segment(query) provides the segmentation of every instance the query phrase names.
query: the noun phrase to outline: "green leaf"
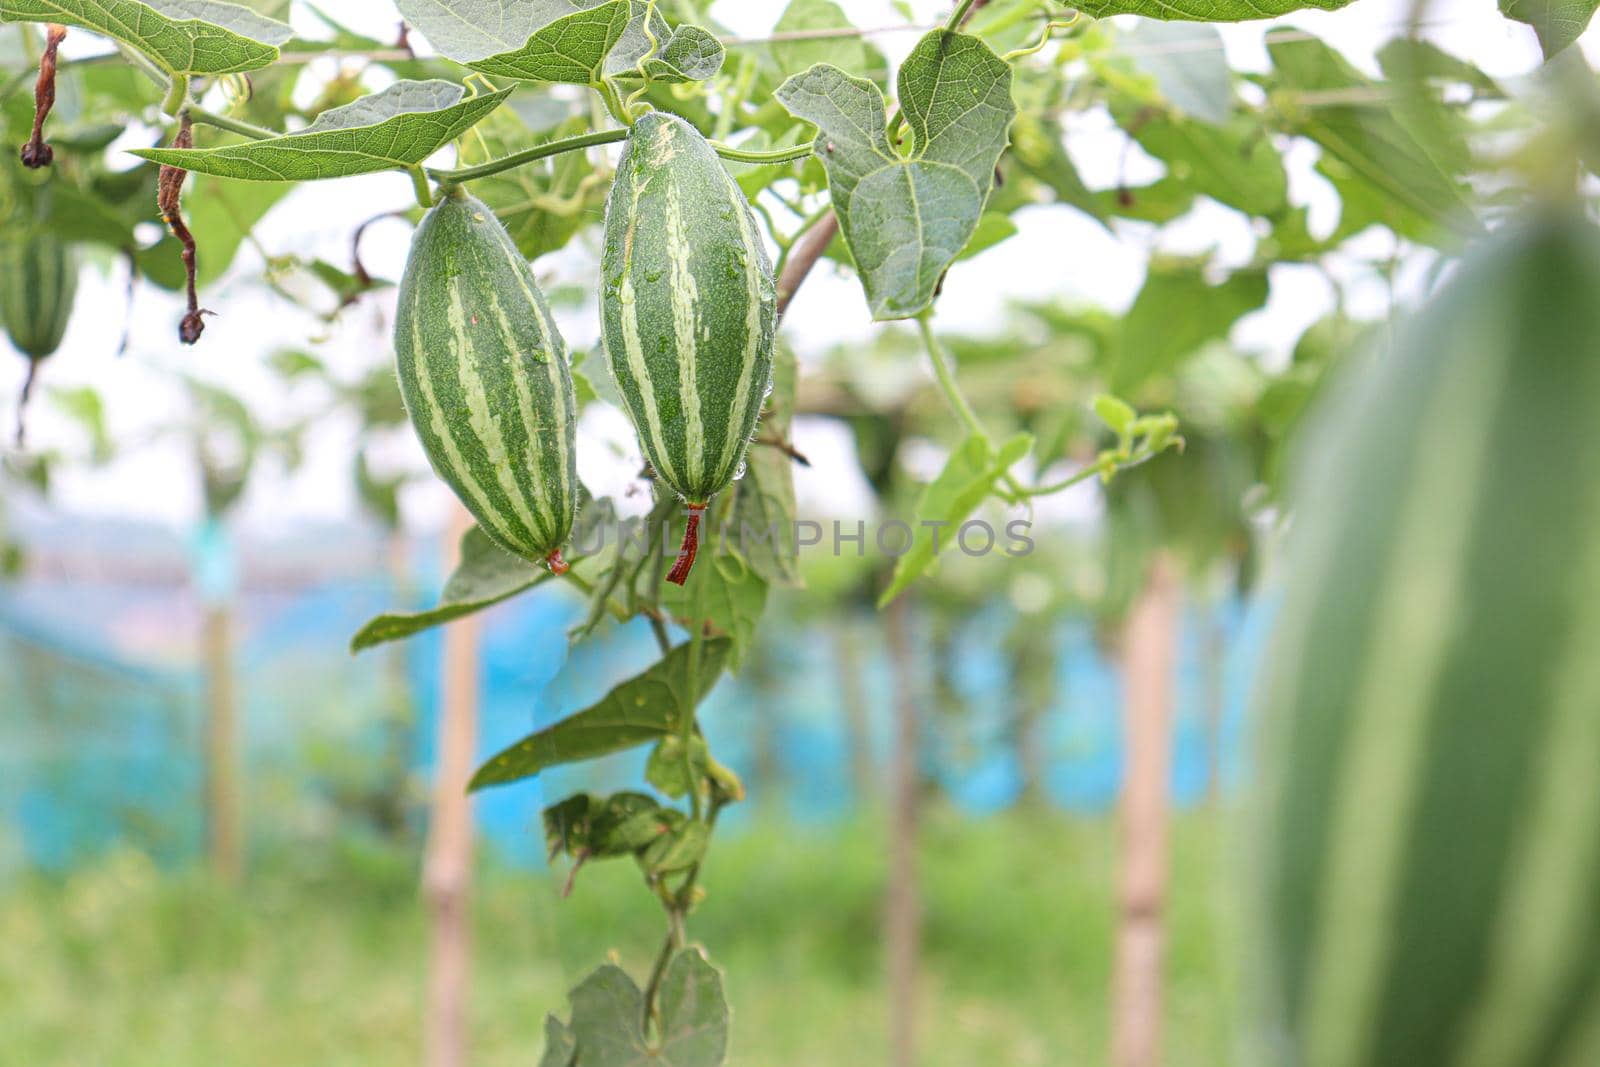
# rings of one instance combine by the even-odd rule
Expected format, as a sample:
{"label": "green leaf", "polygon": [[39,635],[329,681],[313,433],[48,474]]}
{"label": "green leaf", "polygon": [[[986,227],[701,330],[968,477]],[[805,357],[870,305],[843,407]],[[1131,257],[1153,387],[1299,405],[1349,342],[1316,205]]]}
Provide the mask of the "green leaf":
{"label": "green leaf", "polygon": [[545,1050],[539,1062],[539,1067],[574,1067],[576,1059],[576,1039],[572,1032],[551,1013],[545,1019]]}
{"label": "green leaf", "polygon": [[731,642],[722,638],[703,642],[697,689],[691,700],[688,688],[689,642],[681,643],[643,673],[618,685],[597,703],[519,741],[488,760],[476,773],[469,787],[474,790],[527,778],[550,766],[593,758],[631,748],[677,731],[684,711],[691,709],[713,688],[729,655]]}
{"label": "green leaf", "polygon": [[1582,35],[1600,4],[1600,0],[1499,0],[1499,9],[1507,18],[1530,25],[1535,29],[1547,59],[1567,48]]}
{"label": "green leaf", "polygon": [[551,573],[547,568],[513,555],[497,546],[475,525],[462,536],[460,551],[460,563],[447,581],[438,604],[432,609],[415,613],[391,613],[377,616],[362,627],[351,640],[351,652],[358,652],[382,643],[403,638],[499,603],[551,578]]}
{"label": "green leaf", "polygon": [[823,63],[784,81],[775,95],[793,115],[819,126],[814,148],[823,161],[842,233],[861,276],[875,320],[911,317],[930,306],[942,274],[974,235],[1015,110],[1010,93],[1011,69],[978,38],[937,29],[921,39],[898,73],[898,92],[912,142],[907,156],[891,142],[882,94],[872,82]]}
{"label": "green leaf", "polygon": [[181,75],[220,74],[252,71],[273,63],[279,57],[279,46],[289,40],[293,32],[287,24],[262,16],[244,6],[209,0],[0,0],[0,20],[54,23],[82,27],[124,43],[145,54],[170,73]]}
{"label": "green leaf", "polygon": [[656,54],[643,62],[646,73],[651,80],[671,83],[676,82],[704,81],[716,75],[725,60],[725,49],[716,35],[700,26],[692,25],[680,25],[658,48]]}
{"label": "green leaf", "polygon": [[1101,18],[1124,14],[1132,14],[1160,20],[1203,22],[1232,22],[1273,18],[1301,10],[1338,10],[1353,0],[1081,0],[1075,7],[1085,15]]}
{"label": "green leaf", "polygon": [[567,14],[533,30],[520,45],[502,52],[470,61],[467,65],[488,75],[530,81],[588,84],[598,79],[608,57],[626,29],[630,18],[629,0],[612,0],[596,7]]}
{"label": "green leaf", "polygon": [[897,560],[890,583],[878,600],[880,609],[892,601],[931,566],[939,554],[955,543],[959,527],[989,496],[998,477],[1032,448],[1032,436],[1018,433],[996,450],[984,436],[974,434],[965,439],[952,453],[938,476],[924,488],[918,502],[912,544]]}
{"label": "green leaf", "polygon": [[[781,70],[787,73],[801,72],[817,64],[828,63],[854,76],[865,77],[879,84],[887,83],[888,61],[879,50],[861,36],[836,37],[792,40],[774,40],[770,47],[771,55]],[[853,25],[841,6],[833,0],[791,0],[774,27],[774,36],[840,29],[853,29]]]}
{"label": "green leaf", "polygon": [[[1357,103],[1302,106],[1296,100],[1303,94],[1371,93],[1381,100],[1386,86],[1366,78],[1333,49],[1317,40],[1268,39],[1268,48],[1274,67],[1274,98],[1293,131],[1318,143],[1324,151],[1323,167],[1338,188],[1341,171],[1351,181],[1370,186],[1379,203],[1374,213],[1402,219],[1409,214],[1436,230],[1479,231],[1460,186],[1415,139],[1388,108]],[[1426,240],[1428,234],[1397,229],[1401,234]]]}
{"label": "green leaf", "polygon": [[1129,434],[1137,415],[1135,409],[1115,396],[1108,394],[1097,394],[1092,401],[1092,407],[1097,417],[1119,436]]}
{"label": "green leaf", "polygon": [[541,818],[550,859],[565,854],[579,859],[616,857],[634,854],[654,844],[681,822],[682,813],[665,808],[654,798],[644,793],[625,791],[600,799],[586,793],[576,794],[546,808]]}
{"label": "green leaf", "polygon": [[[794,460],[781,449],[757,441],[748,449],[746,474],[734,484],[734,501],[727,525],[739,552],[755,573],[771,584],[797,584],[799,573],[792,531],[796,506],[793,471]],[[793,350],[781,342],[775,348],[773,364],[773,389],[767,399],[767,407],[755,436],[787,442],[791,433],[798,370]]]}
{"label": "green leaf", "polygon": [[1265,271],[1244,269],[1217,285],[1208,284],[1199,268],[1191,265],[1167,266],[1153,263],[1145,282],[1123,322],[1122,336],[1111,378],[1113,392],[1125,396],[1154,375],[1168,373],[1206,343],[1224,337],[1239,317],[1264,305],[1269,291]]}
{"label": "green leaf", "polygon": [[690,739],[688,759],[685,759],[683,740],[677,735],[667,735],[653,748],[647,760],[645,771],[646,780],[663,794],[674,799],[686,796],[705,772],[709,753],[705,740],[697,736]]}
{"label": "green leaf", "polygon": [[[766,581],[740,555],[725,549],[737,546],[741,531],[730,527],[728,534],[731,545],[713,546],[718,548],[682,586],[668,584],[661,592],[661,606],[690,632],[709,624],[712,633],[732,639],[728,668],[737,669],[752,640],[766,602],[768,587]],[[786,528],[780,536],[789,536]]]}
{"label": "green leaf", "polygon": [[1132,32],[1119,38],[1136,67],[1153,77],[1162,95],[1172,106],[1190,116],[1219,125],[1226,123],[1232,112],[1233,93],[1230,73],[1220,33],[1214,26],[1194,23],[1146,21],[1138,24]]}
{"label": "green leaf", "polygon": [[[598,3],[575,0],[397,0],[402,15],[444,55],[486,74],[523,80],[586,84],[604,76],[627,75],[651,49],[651,36],[655,37],[655,52],[644,68],[650,77],[665,81],[703,80],[717,73],[723,59],[723,47],[713,34],[698,26],[681,26],[675,31],[660,13],[639,0],[608,0]],[[644,31],[647,10],[650,14],[649,35]]]}
{"label": "green leaf", "polygon": [[464,99],[465,87],[442,80],[402,81],[346,105],[325,111],[308,128],[295,133],[207,149],[142,149],[132,153],[155,162],[222,177],[268,182],[318,180],[417,165],[493,111],[513,90],[508,89]]}
{"label": "green leaf", "polygon": [[660,1045],[652,1046],[641,1029],[644,1013],[643,993],[622,968],[607,963],[589,975],[571,994],[571,1032],[576,1040],[578,1062],[584,1067],[720,1067],[726,1056],[729,1014],[720,974],[711,966],[700,949],[691,946],[676,953],[668,965],[659,989]]}
{"label": "green leaf", "polygon": [[1176,116],[1143,117],[1123,116],[1123,124],[1145,151],[1165,163],[1173,180],[1249,215],[1273,216],[1288,208],[1286,173],[1280,156],[1256,116],[1240,114],[1222,126]]}
{"label": "green leaf", "polygon": [[51,388],[50,396],[57,408],[74,420],[90,436],[92,454],[99,459],[109,458],[112,452],[112,443],[107,430],[103,400],[99,392],[91,386],[64,388]]}
{"label": "green leaf", "polygon": [[1182,216],[1192,209],[1196,193],[1189,185],[1168,175],[1148,185],[1102,190],[1093,195],[1104,215],[1112,215],[1160,225]]}
{"label": "green leaf", "polygon": [[1098,196],[1087,187],[1063,143],[1063,133],[1057,121],[1023,113],[1017,116],[1011,131],[1010,157],[1017,162],[1026,173],[1050,189],[1059,201],[1073,206],[1104,225],[1108,216]]}
{"label": "green leaf", "polygon": [[658,876],[685,871],[701,861],[709,841],[709,830],[704,822],[684,820],[680,824],[655,838],[640,854],[639,861],[646,871]]}

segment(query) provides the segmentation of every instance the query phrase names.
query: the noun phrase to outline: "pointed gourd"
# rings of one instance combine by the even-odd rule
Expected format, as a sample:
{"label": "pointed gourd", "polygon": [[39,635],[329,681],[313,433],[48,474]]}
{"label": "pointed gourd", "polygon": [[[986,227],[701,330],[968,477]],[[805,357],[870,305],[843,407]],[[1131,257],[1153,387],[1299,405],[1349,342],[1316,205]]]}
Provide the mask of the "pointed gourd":
{"label": "pointed gourd", "polygon": [[743,474],[745,455],[770,384],[777,294],[771,266],[748,202],[706,139],[684,119],[651,111],[633,125],[606,206],[603,259],[602,328],[611,369],[645,455],[659,480],[683,499],[690,512],[682,550],[667,579],[682,584],[692,566],[700,516],[713,497]]}
{"label": "pointed gourd", "polygon": [[1600,231],[1579,213],[1552,215],[1511,227],[1468,256],[1457,274],[1323,417],[1305,467],[1283,602],[1259,704],[1264,727],[1261,894],[1272,1062],[1314,1067],[1573,1067],[1600,1062],[1600,313]]}
{"label": "pointed gourd", "polygon": [[407,411],[434,470],[453,490],[490,539],[519,556],[547,564],[559,574],[567,568],[559,550],[570,534],[578,499],[575,457],[576,402],[565,345],[528,265],[493,212],[481,202],[454,187],[429,211],[415,233],[399,291],[395,331],[398,378]]}

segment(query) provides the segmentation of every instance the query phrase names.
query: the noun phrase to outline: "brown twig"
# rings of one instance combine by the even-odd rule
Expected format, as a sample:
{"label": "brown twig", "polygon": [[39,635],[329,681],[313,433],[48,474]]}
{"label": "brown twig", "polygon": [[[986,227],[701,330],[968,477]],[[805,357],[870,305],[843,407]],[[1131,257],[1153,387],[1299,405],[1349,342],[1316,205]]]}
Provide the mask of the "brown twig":
{"label": "brown twig", "polygon": [[40,359],[30,358],[28,362],[28,369],[20,391],[16,415],[15,434],[15,446],[19,451],[25,448],[26,430],[25,414],[35,381]]}
{"label": "brown twig", "polygon": [[44,139],[43,132],[44,124],[53,107],[56,97],[57,50],[67,31],[65,26],[50,24],[47,29],[46,44],[39,63],[39,72],[35,90],[35,111],[31,138],[20,150],[20,160],[26,168],[35,169],[49,166],[53,160],[53,149]]}
{"label": "brown twig", "polygon": [[795,241],[777,284],[777,311],[779,318],[783,316],[799,288],[833,239],[840,227],[836,213],[830,210],[819,218],[816,223]]}
{"label": "brown twig", "polygon": [[756,437],[755,443],[774,448],[802,466],[810,467],[811,463],[807,457],[793,446],[790,442],[775,434]]}
{"label": "brown twig", "polygon": [[[179,337],[184,344],[194,345],[204,330],[203,315],[211,313],[198,306],[196,275],[196,242],[183,219],[181,209],[181,193],[187,170],[163,164],[158,173],[158,208],[164,221],[182,246],[182,258],[186,274],[187,310],[180,322]],[[193,146],[191,118],[186,110],[180,117],[179,129],[170,147],[184,150]]]}

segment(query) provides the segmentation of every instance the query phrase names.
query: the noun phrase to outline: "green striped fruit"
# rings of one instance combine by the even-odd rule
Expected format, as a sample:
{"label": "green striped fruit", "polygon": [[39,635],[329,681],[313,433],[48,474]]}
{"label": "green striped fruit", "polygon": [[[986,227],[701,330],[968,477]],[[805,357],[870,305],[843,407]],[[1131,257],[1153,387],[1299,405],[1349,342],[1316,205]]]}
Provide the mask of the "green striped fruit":
{"label": "green striped fruit", "polygon": [[491,209],[457,189],[429,211],[416,231],[401,283],[395,329],[398,376],[407,410],[435,472],[449,484],[489,538],[509,551],[565,571],[559,548],[568,538],[576,510],[575,397],[564,343],[529,267]]}
{"label": "green striped fruit", "polygon": [[1589,1067],[1600,1062],[1600,299],[1600,231],[1575,213],[1516,226],[1482,247],[1316,429],[1281,618],[1264,684],[1264,942],[1273,998],[1270,1062],[1298,1067]]}
{"label": "green striped fruit", "polygon": [[679,563],[667,577],[681,584],[692,564],[699,515],[710,500],[742,473],[745,454],[770,383],[777,300],[771,267],[748,203],[707,141],[687,121],[661,112],[650,112],[635,122],[607,201],[603,257],[602,327],[611,368],[645,454],[658,477],[689,505],[689,525]]}
{"label": "green striped fruit", "polygon": [[54,353],[60,345],[72,312],[77,287],[79,262],[75,247],[47,233],[35,233],[0,243],[0,319],[13,346],[32,360],[40,360]]}

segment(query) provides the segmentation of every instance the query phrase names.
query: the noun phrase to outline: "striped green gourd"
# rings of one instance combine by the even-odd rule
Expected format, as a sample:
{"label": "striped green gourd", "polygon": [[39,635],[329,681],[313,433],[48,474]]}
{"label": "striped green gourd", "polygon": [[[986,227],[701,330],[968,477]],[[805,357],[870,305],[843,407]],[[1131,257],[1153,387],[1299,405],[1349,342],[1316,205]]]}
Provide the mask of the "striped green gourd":
{"label": "striped green gourd", "polygon": [[53,354],[60,345],[73,309],[78,279],[79,259],[73,246],[47,233],[40,232],[5,241],[0,247],[0,319],[13,346],[35,362]]}
{"label": "striped green gourd", "polygon": [[491,209],[457,187],[430,210],[415,233],[399,291],[395,330],[398,376],[407,410],[435,472],[449,484],[489,538],[515,554],[548,564],[557,574],[567,569],[559,550],[569,536],[576,509],[575,400],[565,345],[529,267]]}
{"label": "striped green gourd", "polygon": [[41,362],[59,348],[72,313],[78,281],[79,263],[76,247],[46,232],[33,232],[0,242],[0,323],[12,345],[28,359],[28,367],[19,395],[16,418],[15,441],[19,449],[25,445],[25,414]]}
{"label": "striped green gourd", "polygon": [[645,454],[658,477],[685,501],[689,515],[682,549],[667,579],[682,584],[692,566],[700,516],[710,500],[742,473],[745,454],[770,383],[777,302],[771,266],[746,199],[707,141],[687,121],[661,112],[648,112],[633,125],[607,201],[603,257],[602,327],[611,368]]}
{"label": "striped green gourd", "polygon": [[1580,216],[1552,213],[1489,239],[1313,429],[1282,613],[1262,689],[1264,956],[1272,1004],[1268,1062],[1296,1067],[1591,1067],[1600,1061],[1600,298],[1600,231]]}

